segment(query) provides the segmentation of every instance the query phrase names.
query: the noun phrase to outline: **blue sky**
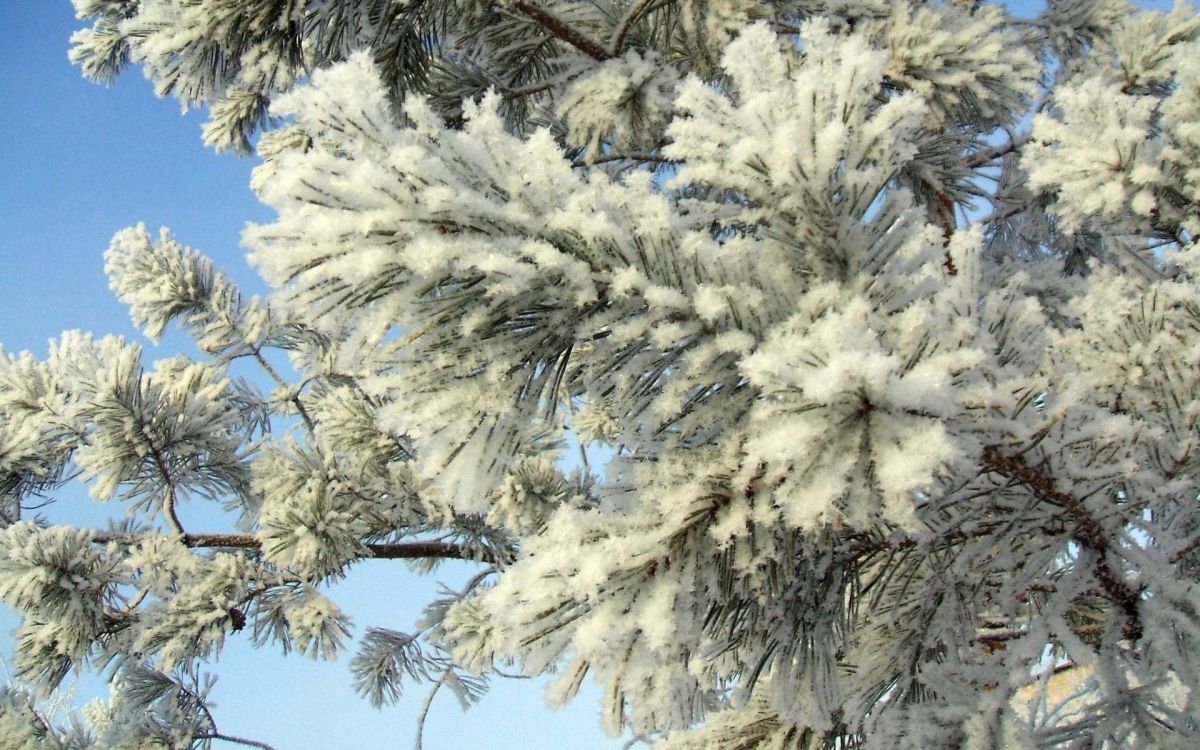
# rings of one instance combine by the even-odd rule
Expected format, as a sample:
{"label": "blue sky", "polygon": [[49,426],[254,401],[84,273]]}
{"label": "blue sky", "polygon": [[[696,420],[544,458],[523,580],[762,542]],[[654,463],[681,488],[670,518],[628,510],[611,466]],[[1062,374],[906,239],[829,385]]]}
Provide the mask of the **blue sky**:
{"label": "blue sky", "polygon": [[[213,153],[200,143],[201,112],[181,116],[177,102],[157,99],[137,69],[131,69],[109,89],[85,81],[67,59],[68,37],[77,26],[68,0],[0,0],[0,94],[0,343],[9,353],[26,349],[45,357],[48,340],[73,327],[143,340],[108,289],[101,255],[115,231],[142,221],[152,230],[168,225],[179,240],[208,254],[249,292],[266,291],[244,259],[238,238],[246,221],[270,221],[271,213],[248,190],[248,177],[255,160]],[[221,678],[214,693],[219,724],[224,732],[268,741],[279,750],[317,750],[366,747],[411,747],[424,688],[416,685],[398,705],[377,711],[353,693],[346,659],[331,664],[250,648],[244,636],[234,636],[213,671]],[[479,705],[464,714],[450,692],[439,693],[426,726],[425,750],[472,748],[618,748],[624,743],[609,738],[599,729],[598,692],[592,689],[567,708],[553,712],[545,707],[541,687],[528,681],[504,681]],[[458,581],[466,568],[447,568],[434,578],[415,576],[399,562],[379,561],[360,564],[332,595],[353,617],[358,635],[369,625],[408,630],[435,593],[434,580]],[[117,507],[92,504],[83,492],[71,491],[47,512],[53,520],[83,525],[97,522]],[[0,604],[0,655],[9,659],[16,616]],[[166,357],[187,344],[182,336],[169,336],[147,358]],[[77,693],[83,699],[96,692],[96,680],[82,680]]]}
{"label": "blue sky", "polygon": [[[246,221],[270,221],[270,211],[257,203],[246,185],[255,160],[213,153],[200,144],[200,112],[182,116],[174,100],[158,100],[137,70],[130,70],[109,89],[86,82],[67,61],[68,36],[76,26],[68,0],[0,0],[0,94],[0,342],[8,352],[28,349],[44,357],[48,340],[70,327],[142,339],[108,290],[101,255],[114,231],[136,223],[170,227],[179,240],[208,254],[249,292],[265,291],[245,262],[238,238]],[[280,750],[411,746],[423,688],[413,688],[399,705],[378,712],[353,694],[346,661],[324,663],[250,648],[244,637],[233,637],[214,671],[222,678],[214,694],[222,731],[268,741]],[[544,707],[540,686],[517,680],[499,686],[483,703],[464,714],[450,695],[442,694],[433,706],[426,732],[426,750],[469,748],[568,748],[582,750],[620,747],[623,743],[606,737],[598,727],[598,690],[588,689],[570,707],[553,713]],[[414,576],[396,562],[379,561],[360,564],[332,594],[354,619],[359,634],[369,624],[407,630],[419,616],[422,604],[434,596],[433,579]],[[50,512],[53,519],[82,525],[97,522],[113,508],[97,508],[81,492],[71,491]],[[16,617],[0,604],[0,654],[8,656]],[[180,336],[169,337],[150,357],[168,356],[187,344]],[[95,682],[83,680],[78,691],[85,698],[95,692]],[[450,583],[464,574],[462,568],[443,571]],[[1025,14],[1040,3],[1015,3]]]}

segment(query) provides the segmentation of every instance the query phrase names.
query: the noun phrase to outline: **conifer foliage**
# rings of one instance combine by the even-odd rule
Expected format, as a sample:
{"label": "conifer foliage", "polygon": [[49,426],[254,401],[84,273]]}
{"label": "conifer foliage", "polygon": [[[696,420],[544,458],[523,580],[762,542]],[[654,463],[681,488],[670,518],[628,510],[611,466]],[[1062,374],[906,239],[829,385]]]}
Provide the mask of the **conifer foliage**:
{"label": "conifer foliage", "polygon": [[[985,2],[829,0],[74,0],[90,27],[73,37],[72,60],[97,81],[139,66],[163,93],[210,112],[204,138],[216,148],[258,152],[252,187],[278,218],[244,235],[271,295],[249,300],[200,253],[139,226],[118,233],[105,255],[112,288],[151,340],[172,323],[192,334],[203,357],[148,361],[137,343],[66,332],[43,362],[25,353],[0,358],[0,599],[22,614],[14,666],[22,685],[0,692],[0,733],[30,747],[207,747],[224,736],[206,703],[201,664],[234,637],[326,659],[353,648],[353,679],[365,699],[382,706],[422,682],[473,700],[498,673],[555,674],[551,701],[569,701],[586,678],[603,684],[603,724],[665,749],[1195,747],[1200,737],[1200,19],[1189,6],[1151,13],[1122,0],[1053,0],[1032,20]],[[321,586],[367,558],[469,561],[478,574],[427,607],[419,632],[353,628]],[[128,512],[108,530],[46,525],[25,509],[75,478]],[[77,665],[109,665],[113,696],[70,727],[43,719],[37,706]],[[185,500],[223,506],[228,526],[192,529],[179,509]],[[256,362],[264,375],[249,383],[231,373],[234,361]]]}

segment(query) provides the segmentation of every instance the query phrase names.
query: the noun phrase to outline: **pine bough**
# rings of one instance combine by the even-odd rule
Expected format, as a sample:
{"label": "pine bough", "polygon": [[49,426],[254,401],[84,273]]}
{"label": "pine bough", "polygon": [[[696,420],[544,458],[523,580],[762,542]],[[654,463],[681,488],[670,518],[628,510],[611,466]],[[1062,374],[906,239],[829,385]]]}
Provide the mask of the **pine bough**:
{"label": "pine bough", "polygon": [[[604,726],[670,748],[1192,747],[1200,740],[1200,296],[1200,21],[1189,7],[1146,13],[1121,0],[1059,0],[1032,20],[977,2],[577,0],[335,0],[74,0],[93,26],[76,34],[72,56],[90,78],[109,79],[130,61],[185,105],[209,108],[208,143],[247,151],[260,128],[253,187],[278,218],[244,234],[271,296],[247,300],[204,256],[139,226],[117,234],[105,257],[113,289],[151,340],[173,321],[192,335],[203,358],[174,357],[146,366],[139,344],[67,332],[42,362],[25,353],[0,359],[0,598],[24,616],[16,637],[16,687],[0,693],[0,734],[31,747],[204,747],[219,739],[264,746],[219,732],[198,669],[232,637],[330,659],[345,648],[351,625],[320,587],[366,558],[468,561],[478,575],[430,605],[416,633],[369,628],[351,665],[359,691],[378,706],[421,680],[471,701],[496,674],[557,674],[552,701],[570,700],[589,673],[602,683]],[[128,510],[124,521],[106,530],[45,525],[25,508],[73,479]],[[109,666],[114,696],[69,727],[42,715],[40,702],[80,665]],[[210,501],[225,508],[226,529],[191,529],[183,502]],[[250,381],[233,375],[246,362],[262,371]]]}

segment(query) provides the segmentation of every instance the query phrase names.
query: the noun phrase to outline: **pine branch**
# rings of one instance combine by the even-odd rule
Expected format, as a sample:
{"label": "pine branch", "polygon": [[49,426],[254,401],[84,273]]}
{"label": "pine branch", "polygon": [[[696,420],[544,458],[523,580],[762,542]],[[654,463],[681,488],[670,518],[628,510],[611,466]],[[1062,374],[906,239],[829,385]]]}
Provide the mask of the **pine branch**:
{"label": "pine branch", "polygon": [[166,486],[166,494],[163,501],[163,509],[164,517],[170,530],[176,535],[182,536],[186,533],[178,517],[175,507],[177,497],[174,480],[171,476],[162,453],[150,440],[150,451],[158,471]]}
{"label": "pine branch", "polygon": [[985,166],[993,161],[1011,153],[1015,152],[1030,140],[1031,136],[1027,134],[1018,138],[1013,139],[1004,144],[978,151],[965,157],[962,161],[962,165],[969,170]]}
{"label": "pine branch", "polygon": [[1200,535],[1198,535],[1182,547],[1174,552],[1169,559],[1173,563],[1179,563],[1180,561],[1200,547]]}
{"label": "pine branch", "polygon": [[943,246],[946,250],[943,264],[949,276],[957,276],[957,269],[950,254],[949,246],[956,228],[955,207],[953,200],[944,192],[938,192],[934,199],[934,212],[943,234]]}
{"label": "pine branch", "polygon": [[614,57],[619,55],[623,50],[626,37],[634,25],[639,20],[656,4],[659,0],[639,0],[630,9],[626,16],[622,19],[611,40],[608,49],[609,55]]}
{"label": "pine branch", "polygon": [[[984,628],[975,638],[977,642],[984,644],[992,644],[992,648],[1002,648],[1004,643],[1028,636],[1029,632],[1025,630],[1004,627]],[[1096,636],[1102,634],[1104,630],[1104,625],[1084,625],[1071,628],[1071,632],[1078,636]]]}
{"label": "pine branch", "polygon": [[1076,528],[1073,539],[1095,556],[1094,573],[1107,598],[1120,608],[1125,617],[1125,636],[1134,641],[1140,639],[1143,630],[1138,609],[1140,591],[1123,581],[1118,571],[1114,570],[1108,559],[1112,547],[1100,523],[1087,509],[1079,498],[1057,489],[1052,480],[1028,465],[1020,457],[1004,455],[992,449],[986,449],[982,456],[983,463],[1007,478],[1017,480],[1031,489],[1043,499],[1064,509],[1075,523]]}
{"label": "pine branch", "polygon": [[937,543],[954,544],[988,536],[990,531],[981,529],[972,532],[950,531],[938,535],[932,540],[922,540],[912,536],[884,537],[867,533],[854,533],[849,538],[850,543],[845,556],[847,560],[859,560],[869,555],[890,550],[911,549],[924,545],[929,545]]}
{"label": "pine branch", "polygon": [[[287,383],[278,372],[262,354],[259,347],[255,346],[250,348],[251,354],[269,376],[279,387],[287,387]],[[315,434],[315,426],[314,422],[300,398],[298,393],[293,393],[288,399],[295,407],[306,426],[310,435]]]}
{"label": "pine branch", "polygon": [[[365,545],[372,559],[453,559],[483,562],[495,562],[490,555],[481,558],[466,547],[448,542],[430,541],[415,541],[395,543],[373,543]],[[185,546],[191,548],[261,550],[261,540],[251,534],[224,533],[186,533],[179,537]],[[135,544],[145,536],[140,534],[108,533],[98,533],[92,539],[97,543]]]}
{"label": "pine branch", "polygon": [[262,750],[275,750],[272,746],[263,742],[220,733],[212,733],[204,735],[197,735],[192,738],[195,740],[218,740],[229,743],[258,748]]}
{"label": "pine branch", "polygon": [[193,740],[214,739],[229,743],[258,748],[262,750],[276,750],[272,746],[264,742],[227,734],[220,732],[208,704],[198,695],[190,691],[196,700],[199,707],[208,721],[211,729],[207,734],[194,736]]}
{"label": "pine branch", "polygon": [[678,163],[678,161],[660,155],[648,153],[631,153],[627,154],[618,154],[601,157],[590,161],[573,163],[572,166],[578,168],[619,161],[666,163],[664,164]]}
{"label": "pine branch", "polygon": [[447,667],[440,677],[427,694],[424,701],[418,718],[416,735],[414,744],[415,750],[423,750],[423,732],[430,708],[435,697],[439,690],[445,683],[450,674],[452,667]]}
{"label": "pine branch", "polygon": [[598,61],[604,61],[609,59],[613,56],[602,46],[570,26],[553,14],[525,0],[518,0],[511,6],[529,18],[556,37],[569,44],[590,57]]}
{"label": "pine branch", "polygon": [[561,80],[551,79],[538,82],[515,88],[505,86],[502,90],[506,96],[513,97],[521,97],[530,96],[548,91],[561,83]]}

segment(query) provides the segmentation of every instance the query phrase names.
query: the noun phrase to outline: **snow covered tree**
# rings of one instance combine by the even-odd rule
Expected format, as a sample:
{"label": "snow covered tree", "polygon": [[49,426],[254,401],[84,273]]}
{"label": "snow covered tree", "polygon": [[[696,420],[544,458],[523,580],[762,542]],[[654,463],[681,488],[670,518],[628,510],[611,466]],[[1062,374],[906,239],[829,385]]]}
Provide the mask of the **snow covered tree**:
{"label": "snow covered tree", "polygon": [[[99,81],[139,64],[161,92],[212,113],[204,138],[215,147],[258,151],[253,187],[278,218],[244,234],[272,295],[248,300],[201,254],[138,226],[116,235],[105,257],[113,289],[152,340],[174,321],[193,335],[203,356],[144,363],[140,345],[67,332],[42,362],[25,353],[0,359],[0,598],[23,615],[15,663],[25,689],[0,693],[0,728],[32,746],[204,747],[220,736],[197,668],[234,636],[326,658],[346,648],[351,628],[320,585],[366,558],[473,561],[479,575],[428,607],[420,633],[368,629],[352,662],[357,686],[378,705],[422,679],[474,696],[498,670],[558,675],[550,699],[569,701],[589,673],[604,685],[603,722],[666,748],[1194,747],[1200,740],[1200,20],[1189,6],[1151,13],[1122,0],[1054,0],[1032,20],[987,3],[858,0],[74,0],[92,26],[74,37],[73,60]],[[36,703],[80,664],[111,666],[113,697],[70,732],[39,718]],[[28,518],[24,505],[79,477],[98,500],[124,502],[127,520],[109,529],[63,528]],[[193,529],[178,509],[185,499],[222,505],[228,529]],[[235,360],[255,360],[275,388],[269,393],[230,374]]]}

